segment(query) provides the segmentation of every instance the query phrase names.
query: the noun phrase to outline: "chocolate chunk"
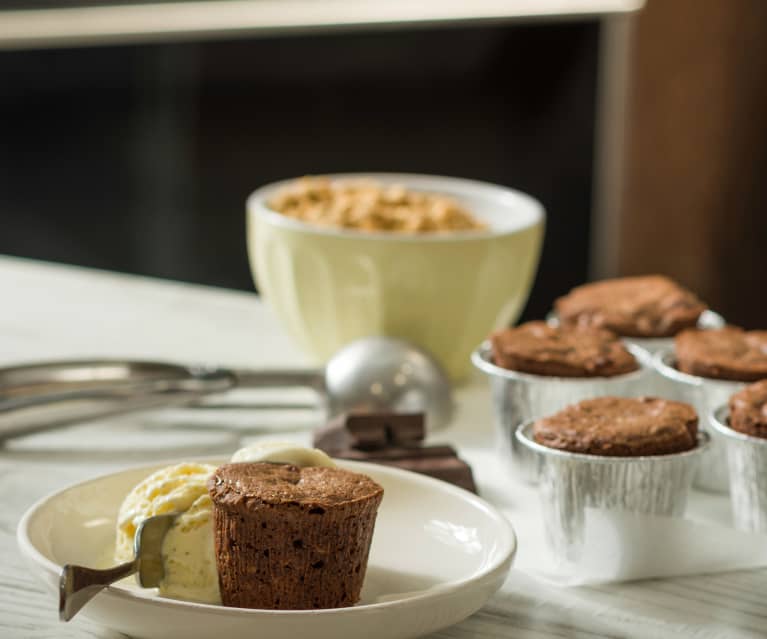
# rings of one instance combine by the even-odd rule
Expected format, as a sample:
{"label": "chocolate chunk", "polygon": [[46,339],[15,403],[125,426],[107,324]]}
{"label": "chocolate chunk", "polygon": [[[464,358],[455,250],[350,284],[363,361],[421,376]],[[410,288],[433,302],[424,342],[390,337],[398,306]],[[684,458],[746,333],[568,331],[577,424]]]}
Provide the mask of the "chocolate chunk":
{"label": "chocolate chunk", "polygon": [[373,451],[363,451],[352,449],[341,451],[334,456],[344,459],[363,461],[369,461],[400,460],[422,458],[457,457],[455,449],[450,446],[444,445],[436,445],[438,446],[410,447],[395,447]]}
{"label": "chocolate chunk", "polygon": [[342,415],[316,431],[314,435],[314,446],[337,458],[376,463],[393,466],[427,475],[449,482],[476,493],[476,488],[471,469],[466,463],[458,458],[454,448],[447,445],[422,446],[425,433],[423,413],[406,414],[372,413]]}
{"label": "chocolate chunk", "polygon": [[349,449],[366,450],[380,450],[392,446],[417,446],[423,439],[425,434],[424,413],[369,413],[353,413],[339,416],[314,433],[314,446],[332,455]]}
{"label": "chocolate chunk", "polygon": [[438,457],[429,456],[420,458],[392,459],[382,459],[370,460],[383,465],[392,466],[430,476],[453,484],[475,493],[477,490],[471,469],[465,462],[457,457]]}

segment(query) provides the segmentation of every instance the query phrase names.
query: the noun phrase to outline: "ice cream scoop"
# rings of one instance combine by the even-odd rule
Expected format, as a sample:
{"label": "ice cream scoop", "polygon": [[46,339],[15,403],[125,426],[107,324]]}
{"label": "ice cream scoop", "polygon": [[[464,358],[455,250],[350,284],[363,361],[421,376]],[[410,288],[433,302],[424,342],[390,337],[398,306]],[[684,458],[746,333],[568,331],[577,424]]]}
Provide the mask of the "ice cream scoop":
{"label": "ice cream scoop", "polygon": [[450,381],[441,366],[425,351],[400,339],[377,336],[363,338],[350,343],[333,356],[322,370],[231,370],[215,367],[189,367],[164,363],[111,360],[52,362],[0,369],[0,441],[115,415],[170,406],[194,405],[210,395],[232,390],[283,387],[306,387],[314,390],[330,416],[351,412],[424,412],[428,416],[428,429],[439,429],[451,420],[453,405]]}

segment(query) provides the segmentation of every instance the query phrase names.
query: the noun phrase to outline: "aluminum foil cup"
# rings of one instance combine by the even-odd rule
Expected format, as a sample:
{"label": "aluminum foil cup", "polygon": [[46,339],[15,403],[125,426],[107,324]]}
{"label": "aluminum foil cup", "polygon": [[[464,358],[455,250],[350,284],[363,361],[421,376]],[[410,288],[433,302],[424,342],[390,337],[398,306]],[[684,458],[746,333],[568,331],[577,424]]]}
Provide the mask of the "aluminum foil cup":
{"label": "aluminum foil cup", "polygon": [[631,457],[611,457],[573,453],[543,446],[533,441],[532,422],[527,422],[517,428],[516,437],[521,444],[540,460],[538,467],[538,488],[547,541],[556,558],[564,562],[578,562],[589,540],[585,539],[586,508],[665,516],[683,516],[686,507],[688,494],[700,459],[709,445],[709,435],[699,432],[697,447],[689,451],[666,455]]}
{"label": "aluminum foil cup", "polygon": [[646,382],[653,373],[649,354],[635,345],[626,345],[641,367],[637,371],[610,377],[574,378],[528,374],[502,368],[493,363],[490,341],[485,341],[472,353],[472,363],[490,377],[498,448],[509,469],[514,475],[532,483],[536,481],[539,459],[517,441],[514,433],[519,425],[529,420],[549,415],[569,405],[585,399],[607,395],[628,397],[647,394]]}
{"label": "aluminum foil cup", "polygon": [[726,450],[729,471],[731,503],[735,527],[746,531],[767,532],[767,439],[752,436],[736,431],[729,427],[729,411],[727,405],[722,405],[710,413],[710,424],[722,441]]}
{"label": "aluminum foil cup", "polygon": [[721,436],[710,424],[710,413],[721,405],[726,404],[731,396],[747,385],[743,382],[722,380],[697,376],[684,373],[677,369],[673,348],[660,351],[653,356],[653,366],[669,386],[667,396],[693,405],[698,412],[700,428],[711,436],[712,442],[709,453],[703,456],[694,486],[710,492],[727,493],[729,489],[729,479],[725,449]]}
{"label": "aluminum foil cup", "polygon": [[[630,343],[635,344],[652,354],[664,349],[673,348],[674,342],[674,337],[659,338],[623,337],[624,340]],[[697,328],[702,329],[716,329],[723,328],[726,324],[724,318],[716,312],[709,310],[705,310],[700,316],[697,323]],[[546,315],[546,322],[555,327],[560,323],[556,312],[552,310]]]}

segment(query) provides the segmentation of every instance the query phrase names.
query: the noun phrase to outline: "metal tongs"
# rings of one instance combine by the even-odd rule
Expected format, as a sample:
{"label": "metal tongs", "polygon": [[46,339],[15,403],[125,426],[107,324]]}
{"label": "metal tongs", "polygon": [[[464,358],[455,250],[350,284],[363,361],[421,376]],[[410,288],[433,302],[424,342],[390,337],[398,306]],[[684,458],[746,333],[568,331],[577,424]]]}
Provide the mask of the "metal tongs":
{"label": "metal tongs", "polygon": [[117,415],[163,407],[184,406],[199,402],[207,396],[238,388],[306,386],[322,393],[322,378],[311,371],[254,372],[140,361],[112,360],[50,362],[0,369],[0,441],[11,438]]}

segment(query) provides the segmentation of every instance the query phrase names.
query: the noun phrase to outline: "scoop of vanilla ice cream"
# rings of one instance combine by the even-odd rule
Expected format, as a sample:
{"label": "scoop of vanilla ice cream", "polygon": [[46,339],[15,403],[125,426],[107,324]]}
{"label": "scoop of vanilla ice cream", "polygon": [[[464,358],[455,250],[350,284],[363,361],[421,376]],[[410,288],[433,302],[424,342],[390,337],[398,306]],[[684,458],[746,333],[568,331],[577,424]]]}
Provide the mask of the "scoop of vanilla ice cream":
{"label": "scoop of vanilla ice cream", "polygon": [[115,559],[119,561],[127,561],[133,558],[133,546],[135,534],[140,523],[148,517],[171,512],[182,512],[188,510],[201,496],[208,495],[207,480],[216,469],[213,465],[194,463],[184,463],[163,468],[151,474],[134,487],[125,498],[118,512],[116,536]]}
{"label": "scoop of vanilla ice cream", "polygon": [[164,576],[159,586],[160,595],[206,603],[220,604],[221,600],[214,544],[212,517],[212,504],[209,494],[201,496],[184,512],[175,520],[164,539],[162,549]]}
{"label": "scoop of vanilla ice cream", "polygon": [[231,462],[262,462],[285,463],[301,467],[335,467],[335,464],[330,457],[322,451],[317,449],[304,447],[291,442],[269,441],[267,442],[260,442],[236,451],[231,458]]}
{"label": "scoop of vanilla ice cream", "polygon": [[207,488],[207,480],[216,469],[213,465],[193,463],[183,463],[157,470],[134,487],[124,500],[118,514],[115,555],[116,561],[127,561],[133,558],[133,541],[140,522],[151,516],[172,512],[181,512],[164,538],[162,550],[165,575],[159,586],[160,595],[208,603],[221,603],[214,550],[212,519],[212,505]]}

